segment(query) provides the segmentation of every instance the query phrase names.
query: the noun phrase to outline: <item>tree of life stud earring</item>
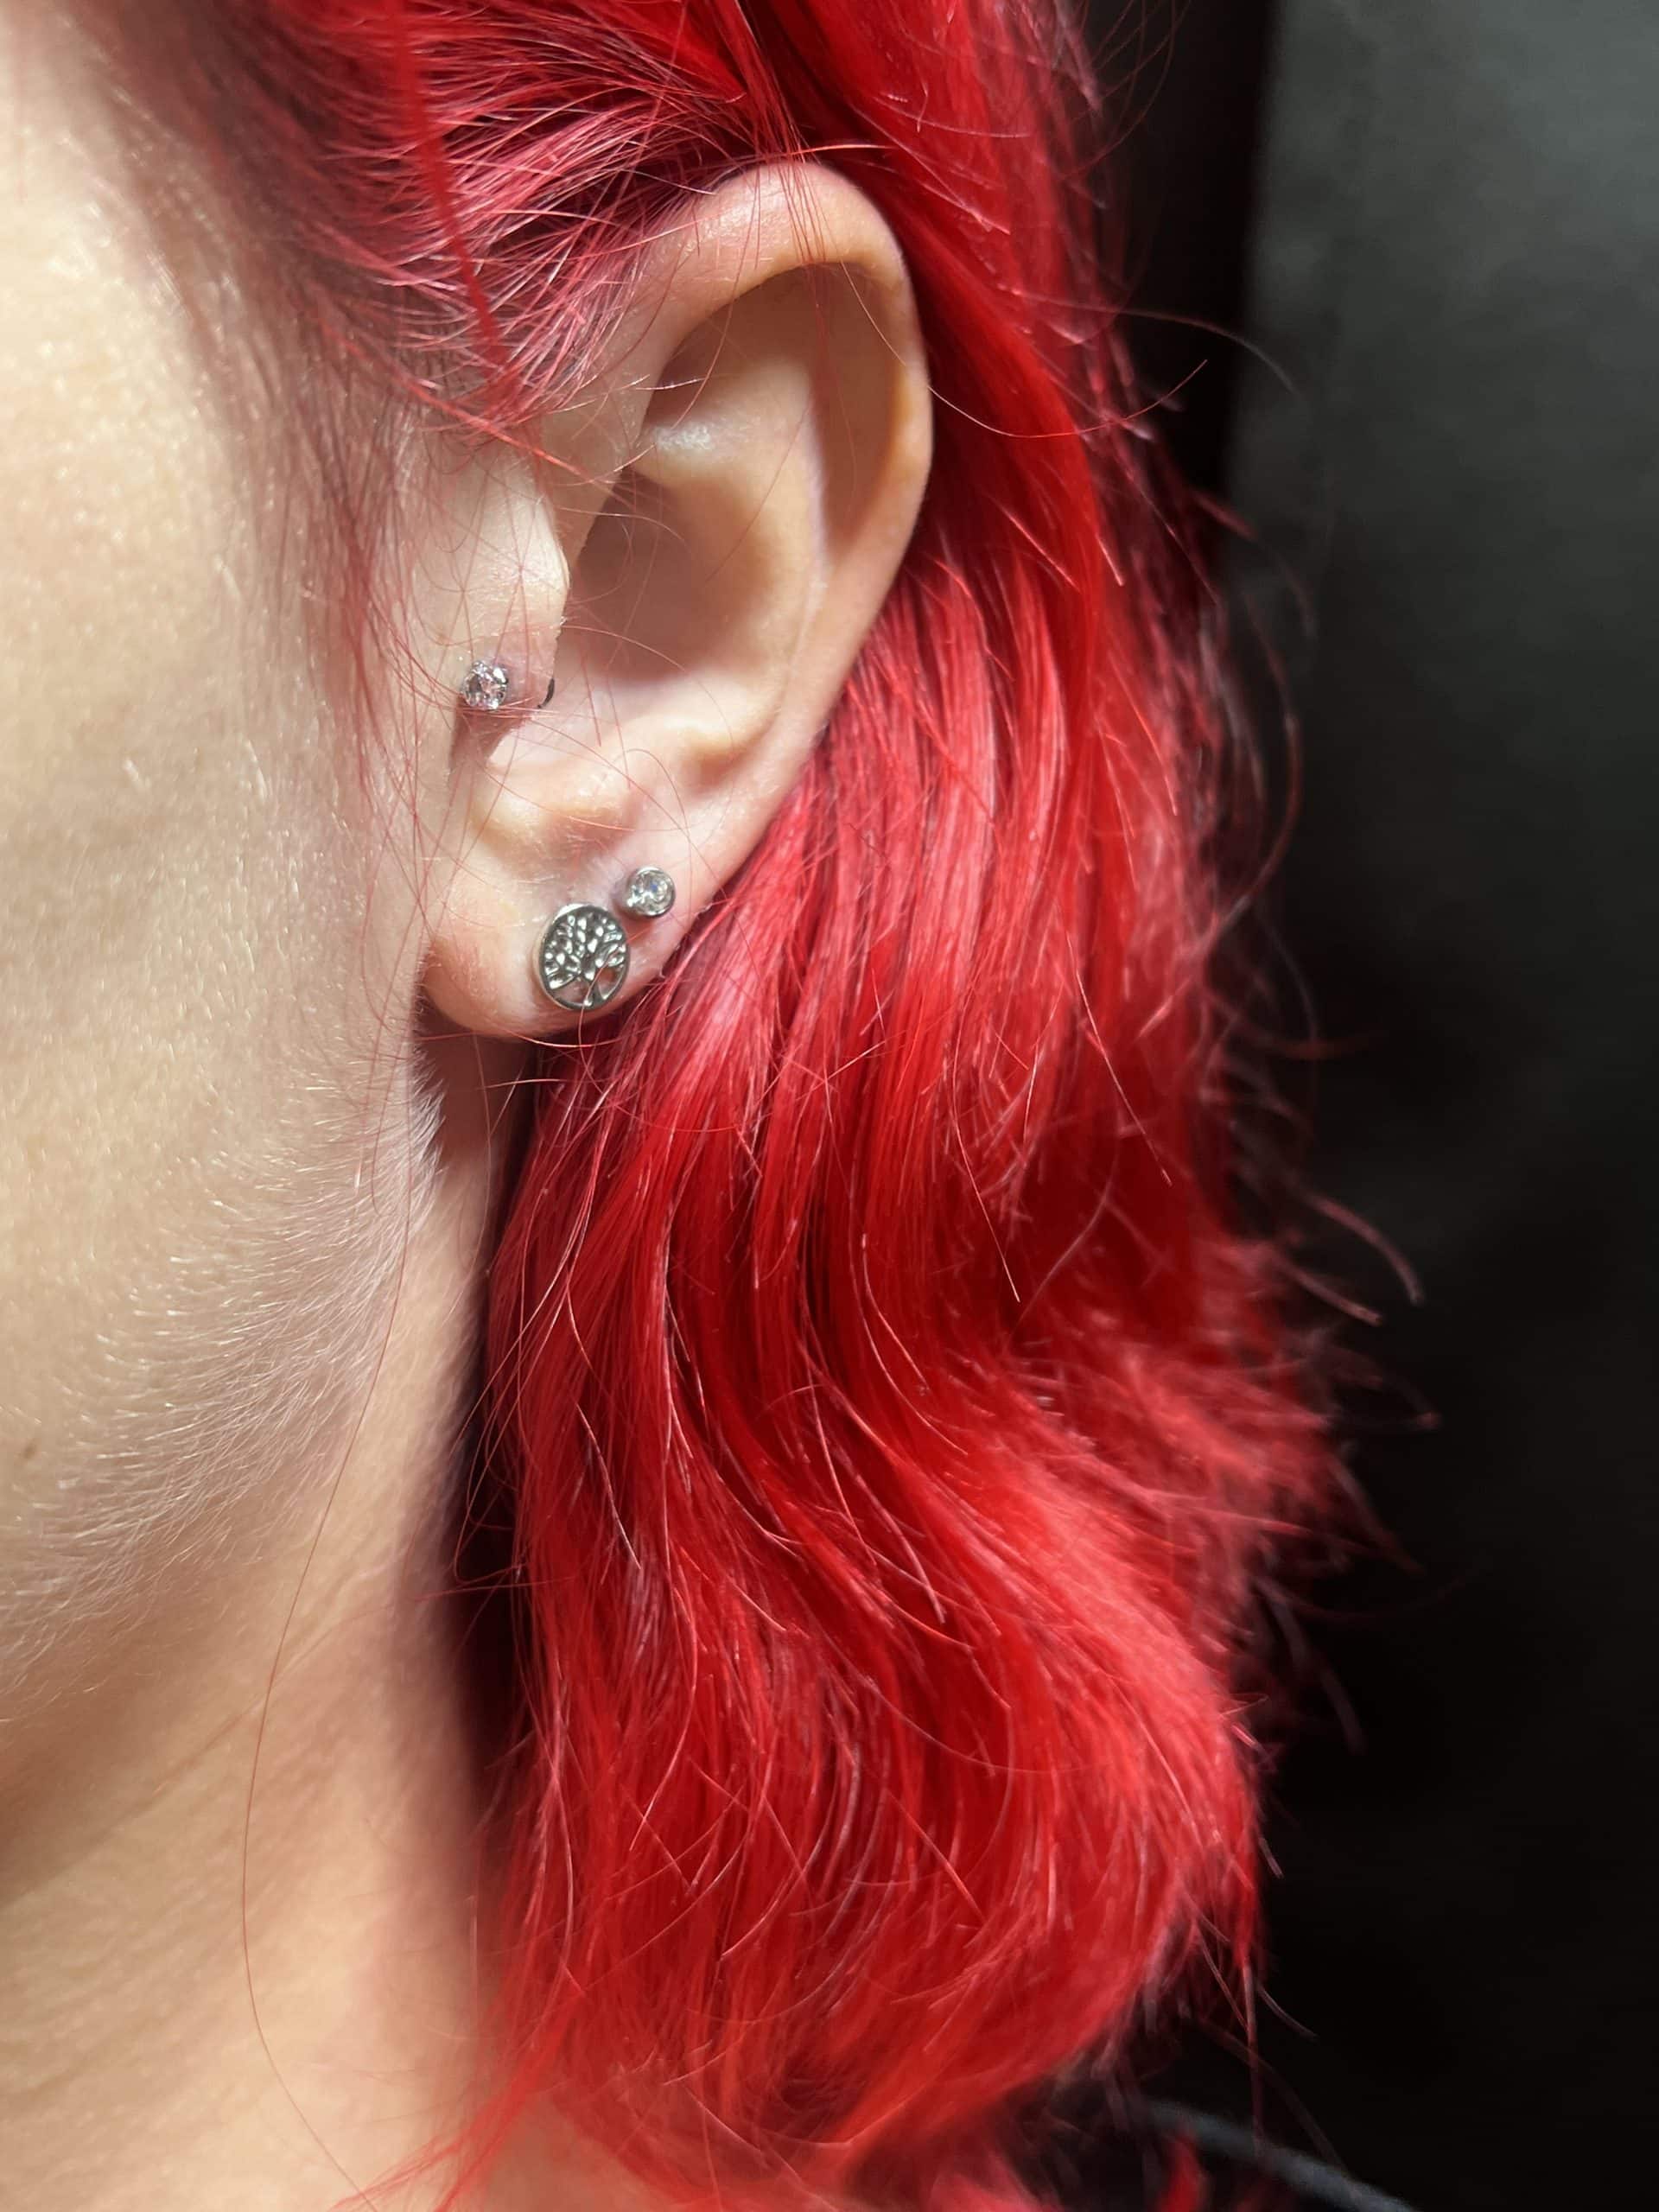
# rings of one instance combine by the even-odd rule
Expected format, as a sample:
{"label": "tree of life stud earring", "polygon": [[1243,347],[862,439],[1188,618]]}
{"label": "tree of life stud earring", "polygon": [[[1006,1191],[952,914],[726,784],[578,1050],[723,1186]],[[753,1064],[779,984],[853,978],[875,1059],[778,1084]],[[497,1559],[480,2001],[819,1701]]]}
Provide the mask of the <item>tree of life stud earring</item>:
{"label": "tree of life stud earring", "polygon": [[[540,988],[553,1003],[569,1011],[595,1011],[609,1002],[626,982],[630,963],[630,944],[621,923],[604,908],[593,904],[574,904],[559,910],[550,920],[537,947],[535,969]],[[657,919],[669,913],[674,903],[677,886],[666,871],[653,866],[633,870],[618,895],[617,903],[626,914],[641,919]]]}

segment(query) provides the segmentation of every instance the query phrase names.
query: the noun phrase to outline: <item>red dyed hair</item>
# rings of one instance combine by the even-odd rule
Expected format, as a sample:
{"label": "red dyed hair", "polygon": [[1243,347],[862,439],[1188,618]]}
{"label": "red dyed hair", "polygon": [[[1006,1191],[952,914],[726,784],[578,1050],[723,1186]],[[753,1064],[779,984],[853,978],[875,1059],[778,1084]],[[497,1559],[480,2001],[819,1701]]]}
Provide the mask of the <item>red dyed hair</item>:
{"label": "red dyed hair", "polygon": [[871,195],[908,256],[937,391],[935,471],[905,566],[819,746],[761,847],[654,988],[580,1050],[550,1053],[493,1277],[485,1442],[512,1513],[519,1726],[501,1794],[504,2087],[480,2135],[545,2093],[653,2179],[684,2190],[781,2183],[912,2202],[999,2182],[998,2125],[1015,2101],[1082,2056],[1105,2064],[1194,1963],[1239,1965],[1252,1942],[1256,1760],[1244,1701],[1255,1587],[1326,1478],[1326,1445],[1297,1389],[1270,1247],[1242,1233],[1229,1201],[1224,1030],[1211,989],[1224,714],[1204,619],[1103,290],[1079,139],[1092,123],[1076,36],[1046,0],[226,0],[209,39],[242,149],[331,331],[480,429],[512,438],[580,386],[639,250],[681,200],[749,163],[826,158]]}

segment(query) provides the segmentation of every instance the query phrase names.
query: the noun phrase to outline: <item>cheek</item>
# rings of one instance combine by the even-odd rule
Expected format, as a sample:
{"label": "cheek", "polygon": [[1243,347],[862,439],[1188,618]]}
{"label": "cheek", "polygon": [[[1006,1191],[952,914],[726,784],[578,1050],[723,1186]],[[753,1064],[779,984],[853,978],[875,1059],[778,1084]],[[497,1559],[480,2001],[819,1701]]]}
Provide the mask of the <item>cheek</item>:
{"label": "cheek", "polygon": [[[0,542],[0,1592],[15,1623],[73,1583],[79,1603],[130,1592],[183,1534],[233,1535],[239,1503],[278,1490],[353,1400],[372,1356],[416,1160],[406,1140],[408,1080],[386,1002],[408,989],[364,925],[368,878],[355,780],[319,718],[297,626],[264,607],[248,522],[247,449],[221,421],[161,259],[105,213],[74,131],[67,111],[0,117],[26,178],[30,221],[6,226],[0,259],[0,509],[13,519]],[[389,1173],[360,1173],[371,1149]]]}

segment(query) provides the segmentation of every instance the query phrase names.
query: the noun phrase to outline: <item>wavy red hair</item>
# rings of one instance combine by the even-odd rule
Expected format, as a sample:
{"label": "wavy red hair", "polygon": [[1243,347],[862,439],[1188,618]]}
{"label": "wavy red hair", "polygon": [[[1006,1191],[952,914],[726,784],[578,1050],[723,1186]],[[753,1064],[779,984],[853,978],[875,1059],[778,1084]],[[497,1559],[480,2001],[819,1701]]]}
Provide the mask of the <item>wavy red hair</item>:
{"label": "wavy red hair", "polygon": [[579,386],[642,240],[679,202],[747,164],[820,156],[848,172],[885,213],[907,255],[928,341],[938,415],[933,480],[901,575],[818,747],[761,848],[654,988],[621,1019],[548,1056],[493,1279],[484,1443],[512,1517],[518,1724],[500,1795],[503,2085],[478,2140],[546,2094],[655,2181],[689,2191],[781,2184],[914,2202],[1002,2183],[998,2126],[1013,2105],[1081,2057],[1108,2065],[1192,1968],[1238,1969],[1253,1942],[1257,1759],[1247,1700],[1255,1591],[1328,1478],[1327,1444],[1302,1395],[1270,1245],[1241,1231],[1229,1194],[1228,1088],[1213,981],[1226,715],[1201,592],[1125,367],[1080,150],[1097,127],[1076,35],[1047,0],[239,0],[212,12],[242,146],[332,333],[482,432],[513,438]]}

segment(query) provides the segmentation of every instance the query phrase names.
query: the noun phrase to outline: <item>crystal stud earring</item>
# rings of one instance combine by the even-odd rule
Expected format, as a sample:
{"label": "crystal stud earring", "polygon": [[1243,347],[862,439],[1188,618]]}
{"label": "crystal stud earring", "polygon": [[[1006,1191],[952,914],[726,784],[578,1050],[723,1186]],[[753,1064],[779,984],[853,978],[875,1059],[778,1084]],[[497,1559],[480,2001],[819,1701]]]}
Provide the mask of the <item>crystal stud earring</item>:
{"label": "crystal stud earring", "polygon": [[[574,904],[559,910],[549,923],[537,948],[535,973],[543,992],[556,1004],[569,1011],[594,1011],[607,1005],[621,988],[630,969],[630,947],[621,923],[604,908],[590,904]],[[660,918],[671,911],[677,893],[673,878],[664,869],[647,866],[635,870],[624,886],[617,902],[626,914],[643,919]]]}
{"label": "crystal stud earring", "polygon": [[506,666],[493,659],[480,659],[474,662],[467,672],[461,687],[461,695],[464,704],[471,710],[489,713],[499,712],[506,703],[511,691],[511,677]]}
{"label": "crystal stud earring", "polygon": [[620,893],[620,904],[627,913],[637,918],[654,919],[665,916],[675,904],[676,887],[673,879],[664,868],[645,865],[632,871]]}
{"label": "crystal stud earring", "polygon": [[[490,658],[475,661],[468,670],[459,689],[462,702],[469,710],[489,714],[499,713],[510,703],[512,687],[512,671],[504,664]],[[539,706],[544,709],[554,699],[557,680],[550,676]]]}

